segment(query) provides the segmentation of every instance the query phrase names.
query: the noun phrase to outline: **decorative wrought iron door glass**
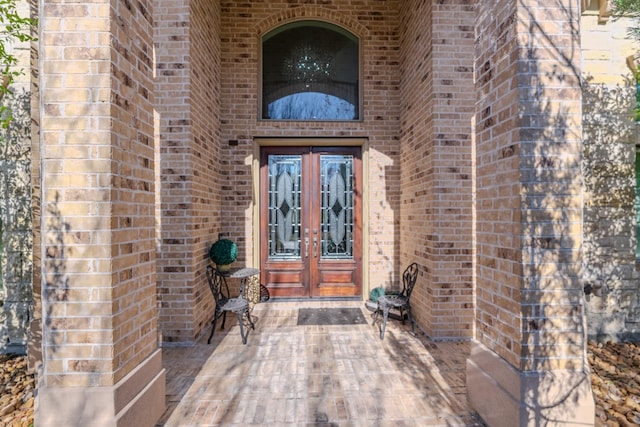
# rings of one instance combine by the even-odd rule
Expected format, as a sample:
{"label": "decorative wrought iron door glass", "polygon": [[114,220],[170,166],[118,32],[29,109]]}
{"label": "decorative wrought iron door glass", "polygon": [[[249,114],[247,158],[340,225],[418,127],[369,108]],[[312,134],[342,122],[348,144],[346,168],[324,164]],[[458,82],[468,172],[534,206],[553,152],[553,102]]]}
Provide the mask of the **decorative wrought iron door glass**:
{"label": "decorative wrought iron door glass", "polygon": [[269,258],[300,258],[301,198],[301,164],[302,160],[300,155],[271,155],[268,162],[269,178],[269,205],[268,209],[269,213],[268,238]]}
{"label": "decorative wrought iron door glass", "polygon": [[341,259],[351,259],[353,255],[353,211],[354,207],[353,194],[353,157],[348,155],[322,155],[320,160],[321,170],[321,211],[322,249],[321,254],[322,258]]}

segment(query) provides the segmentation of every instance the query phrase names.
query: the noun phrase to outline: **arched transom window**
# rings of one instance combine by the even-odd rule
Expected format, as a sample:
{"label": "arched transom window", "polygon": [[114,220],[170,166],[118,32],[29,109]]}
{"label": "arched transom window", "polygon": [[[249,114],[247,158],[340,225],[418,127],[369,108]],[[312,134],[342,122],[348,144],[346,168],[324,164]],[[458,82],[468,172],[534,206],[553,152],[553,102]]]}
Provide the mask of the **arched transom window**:
{"label": "arched transom window", "polygon": [[277,120],[358,120],[360,116],[359,87],[359,41],[357,37],[343,28],[326,22],[306,20],[286,24],[264,35],[262,41],[262,119]]}

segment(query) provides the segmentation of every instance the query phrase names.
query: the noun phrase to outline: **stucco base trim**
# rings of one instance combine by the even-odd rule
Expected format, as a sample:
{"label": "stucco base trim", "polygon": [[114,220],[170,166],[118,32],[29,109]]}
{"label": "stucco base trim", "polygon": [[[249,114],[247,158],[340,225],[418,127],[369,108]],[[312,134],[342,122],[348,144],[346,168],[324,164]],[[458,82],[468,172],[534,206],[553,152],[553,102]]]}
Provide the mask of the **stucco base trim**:
{"label": "stucco base trim", "polygon": [[161,350],[156,350],[153,354],[113,387],[55,387],[39,386],[35,414],[36,425],[44,427],[57,427],[61,426],[74,427],[88,426],[97,427],[153,427],[165,411],[165,371],[162,367]]}
{"label": "stucco base trim", "polygon": [[595,421],[595,408],[589,374],[585,371],[533,372],[520,372],[495,353],[476,341],[472,341],[471,355],[467,360],[467,390],[469,402],[487,424],[492,427],[537,426],[593,426]]}

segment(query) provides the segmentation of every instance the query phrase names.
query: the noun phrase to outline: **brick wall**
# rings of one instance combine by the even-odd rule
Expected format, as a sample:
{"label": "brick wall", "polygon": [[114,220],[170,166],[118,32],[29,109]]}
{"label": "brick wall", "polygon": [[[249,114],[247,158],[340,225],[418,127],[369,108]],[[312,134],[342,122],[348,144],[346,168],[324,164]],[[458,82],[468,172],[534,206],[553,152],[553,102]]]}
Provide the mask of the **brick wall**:
{"label": "brick wall", "polygon": [[[150,3],[139,3],[140,7],[128,9],[124,3],[78,3],[73,6],[47,2],[41,8],[41,98],[42,106],[40,128],[42,183],[43,294],[44,348],[44,388],[83,386],[111,386],[127,375],[157,348],[155,280],[152,83],[151,36]],[[111,13],[118,17],[112,24]]]}
{"label": "brick wall", "polygon": [[595,411],[586,358],[585,306],[582,285],[582,165],[579,18],[578,2],[561,0],[544,3],[500,0],[492,3],[479,2],[476,30],[476,93],[477,277],[476,332],[467,364],[467,393],[469,401],[488,425],[536,425],[551,420],[560,425],[592,425]]}
{"label": "brick wall", "polygon": [[582,320],[583,310],[580,274],[582,235],[582,187],[580,164],[581,142],[580,114],[578,27],[569,14],[572,10],[559,4],[542,8],[521,5],[513,1],[503,1],[490,5],[481,5],[479,10],[476,76],[477,82],[477,251],[478,255],[477,340],[519,369],[530,370],[575,368],[581,366],[584,347]]}
{"label": "brick wall", "polygon": [[[155,228],[154,142],[153,133],[154,128],[153,55],[152,1],[139,0],[136,8],[120,2],[113,5],[116,18],[113,33],[116,42],[111,41],[111,66],[108,71],[111,75],[110,139],[111,151],[110,167],[111,181],[110,207],[112,304],[113,314],[114,364],[116,368],[114,379],[116,383],[135,368],[157,348],[156,265]],[[82,51],[70,56],[74,59],[87,60],[87,53]],[[108,154],[104,151],[98,157]]]}
{"label": "brick wall", "polygon": [[191,207],[190,203],[190,188],[193,177],[190,164],[191,139],[190,135],[189,74],[191,68],[189,62],[190,43],[189,36],[189,4],[168,0],[154,3],[154,42],[156,46],[156,77],[154,83],[157,116],[156,133],[156,175],[157,197],[156,201],[158,298],[160,305],[159,325],[163,340],[190,340],[194,339],[193,322],[193,290],[194,272],[192,265],[193,252],[189,240]]}
{"label": "brick wall", "polygon": [[477,293],[476,338],[515,366],[519,366],[521,331],[520,297],[521,293],[520,237],[521,233],[519,157],[520,153],[517,116],[514,107],[518,104],[517,75],[514,70],[517,66],[517,46],[515,36],[515,7],[512,1],[501,1],[491,6],[479,7],[478,18],[475,78],[477,82],[476,128],[477,190]]}
{"label": "brick wall", "polygon": [[401,127],[402,131],[400,245],[402,266],[417,260],[421,273],[412,298],[416,316],[430,336],[442,338],[470,338],[473,334],[473,184],[472,115],[474,111],[473,53],[475,8],[471,2],[460,0],[434,4],[422,2],[403,2],[401,13]]}
{"label": "brick wall", "polygon": [[[43,313],[42,306],[42,285],[43,281],[42,256],[41,209],[41,198],[37,196],[41,194],[41,186],[42,176],[40,167],[42,150],[39,124],[41,120],[40,103],[40,73],[31,72],[30,79],[30,87],[32,98],[31,109],[31,181],[32,195],[31,202],[32,224],[32,279],[33,313],[29,329],[27,352],[29,367],[34,370],[41,366],[42,360]],[[40,49],[38,41],[33,41],[30,61],[31,67],[39,62]],[[35,5],[31,13],[36,14]]]}
{"label": "brick wall", "polygon": [[637,46],[626,31],[634,22],[629,18],[603,19],[595,1],[595,4],[581,15],[581,48],[583,55],[583,126],[585,183],[584,282],[587,291],[588,326],[590,335],[601,340],[635,338],[640,334],[640,275],[636,266],[635,249],[636,245],[634,200],[635,174],[635,158],[637,138],[636,124],[631,120],[635,103],[635,84],[626,58],[636,55]]}
{"label": "brick wall", "polygon": [[[257,240],[252,234],[252,208],[257,201],[253,199],[250,167],[254,148],[253,137],[366,137],[369,141],[370,170],[367,179],[369,190],[369,211],[370,249],[369,277],[373,286],[389,286],[399,277],[398,248],[400,204],[399,125],[399,64],[398,1],[372,2],[328,1],[316,2],[298,1],[238,2],[222,1],[222,147],[225,161],[224,176],[228,183],[223,186],[225,216],[222,220],[222,229],[239,244],[239,261],[243,262],[250,258]],[[290,20],[306,18],[328,20],[344,27],[361,38],[364,112],[362,122],[280,122],[258,121],[259,44],[261,35]]]}
{"label": "brick wall", "polygon": [[195,269],[194,318],[193,330],[200,331],[208,325],[213,311],[213,299],[205,278],[205,266],[211,262],[208,256],[208,248],[218,238],[218,234],[222,229],[222,219],[226,213],[222,203],[226,185],[224,172],[227,167],[223,160],[225,151],[220,138],[220,95],[221,83],[220,60],[220,3],[201,0],[191,4],[191,25],[190,29],[192,78],[191,87],[198,88],[191,93],[192,161],[193,180],[191,189],[193,211],[191,215],[193,256],[192,264]]}
{"label": "brick wall", "polygon": [[34,213],[41,225],[41,277],[42,313],[42,360],[35,417],[38,426],[81,425],[126,425],[143,412],[150,425],[164,412],[165,379],[158,347],[158,319],[156,291],[154,116],[152,2],[140,1],[133,5],[127,2],[76,3],[72,5],[46,2],[39,5],[40,36],[38,54],[41,62],[38,79],[40,110],[39,133],[35,139],[40,162],[33,167],[42,174],[40,208]]}
{"label": "brick wall", "polygon": [[156,154],[159,162],[156,174],[159,189],[158,234],[158,289],[161,306],[160,322],[164,342],[192,342],[206,325],[212,314],[213,303],[204,272],[208,261],[208,248],[216,238],[221,228],[220,219],[222,214],[220,206],[223,164],[220,142],[219,94],[220,86],[219,58],[220,54],[219,31],[219,2],[197,1],[183,4],[172,1],[160,1],[155,10],[155,30],[157,69],[155,88],[157,98],[159,150]]}
{"label": "brick wall", "polygon": [[592,77],[593,81],[611,86],[620,85],[628,85],[628,80],[631,76],[631,71],[626,64],[627,57],[637,53],[637,43],[628,35],[628,29],[634,25],[634,19],[627,17],[609,17],[607,12],[603,15],[598,4],[608,0],[591,0],[587,9],[582,11],[580,23],[581,39],[581,48],[583,59],[583,66],[582,71],[585,77]]}
{"label": "brick wall", "polygon": [[[464,2],[439,7],[428,27],[420,27],[420,20],[404,35],[408,41],[424,30],[426,38],[406,48],[409,56],[418,58],[430,41],[432,27],[440,42],[424,70],[431,74],[421,92],[413,90],[422,76],[408,72],[404,103],[410,111],[404,128],[419,126],[420,137],[403,136],[403,144],[407,144],[404,157],[400,159],[400,44],[398,3],[352,4],[343,0],[315,5],[304,2],[221,2],[219,27],[215,12],[192,4],[193,19],[187,23],[170,3],[157,9],[158,71],[157,89],[161,143],[159,179],[162,203],[158,265],[164,341],[192,341],[204,327],[212,304],[202,276],[208,244],[221,232],[239,244],[239,263],[250,263],[258,239],[253,233],[254,200],[251,171],[255,137],[368,137],[369,146],[369,276],[370,286],[395,286],[404,266],[414,260],[421,264],[424,276],[416,294],[418,319],[430,333],[443,337],[471,336],[472,271],[471,202],[471,102],[451,98],[472,95],[471,56],[473,9]],[[258,120],[259,46],[261,34],[294,19],[323,19],[343,26],[361,38],[363,87],[363,120],[359,122],[271,122]],[[400,164],[407,161],[420,176],[404,175],[408,190],[401,197],[401,171],[410,170]],[[220,76],[216,70],[216,31],[220,31]],[[414,152],[426,152],[435,166],[430,170]],[[449,50],[456,48],[463,59],[450,59]],[[424,103],[435,84],[437,90],[428,103]],[[405,5],[406,20],[416,15]],[[404,239],[400,237],[400,221],[405,223]],[[219,131],[217,127],[217,105],[220,101]],[[220,98],[215,95],[219,78]],[[215,31],[205,32],[207,23]],[[431,206],[425,213],[423,203]],[[406,245],[400,252],[400,241]],[[190,51],[189,58],[180,57]]]}

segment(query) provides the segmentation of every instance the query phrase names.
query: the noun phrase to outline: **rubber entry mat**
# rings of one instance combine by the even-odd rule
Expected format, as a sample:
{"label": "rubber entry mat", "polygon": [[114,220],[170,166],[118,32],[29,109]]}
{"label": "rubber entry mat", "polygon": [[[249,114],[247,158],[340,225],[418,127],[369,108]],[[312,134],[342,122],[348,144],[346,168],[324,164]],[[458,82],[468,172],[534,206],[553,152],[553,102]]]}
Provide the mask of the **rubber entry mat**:
{"label": "rubber entry mat", "polygon": [[298,312],[298,318],[297,325],[301,326],[310,325],[345,325],[366,324],[367,322],[363,314],[361,309],[356,307],[357,308],[300,308]]}

